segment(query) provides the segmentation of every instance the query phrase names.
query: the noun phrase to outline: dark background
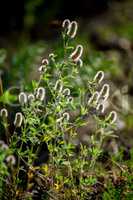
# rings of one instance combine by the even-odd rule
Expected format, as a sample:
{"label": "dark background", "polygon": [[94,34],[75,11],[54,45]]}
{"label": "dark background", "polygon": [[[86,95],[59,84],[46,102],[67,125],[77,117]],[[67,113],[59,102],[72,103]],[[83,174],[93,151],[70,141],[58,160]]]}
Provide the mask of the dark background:
{"label": "dark background", "polygon": [[[90,19],[100,15],[101,14],[106,12],[110,6],[110,4],[117,0],[75,0],[77,1],[71,0],[22,0],[11,0],[13,1],[7,0],[2,0],[0,6],[0,36],[5,37],[9,35],[14,32],[30,31],[34,29],[36,27],[40,28],[41,27],[46,26],[51,23],[52,20],[61,20],[65,18],[73,19],[77,18]],[[116,1],[122,2],[125,0],[118,0]]]}

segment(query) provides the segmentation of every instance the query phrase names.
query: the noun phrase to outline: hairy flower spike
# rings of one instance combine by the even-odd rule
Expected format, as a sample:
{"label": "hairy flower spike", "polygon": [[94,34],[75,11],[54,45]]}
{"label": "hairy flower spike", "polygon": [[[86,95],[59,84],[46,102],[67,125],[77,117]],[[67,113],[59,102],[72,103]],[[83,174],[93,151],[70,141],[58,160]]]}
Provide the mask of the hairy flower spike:
{"label": "hairy flower spike", "polygon": [[67,88],[65,89],[64,89],[62,93],[64,94],[62,95],[69,96],[70,94],[70,90],[71,89]]}
{"label": "hairy flower spike", "polygon": [[88,105],[89,105],[94,102],[97,104],[100,97],[100,93],[96,91],[96,92],[93,93],[93,94],[88,101]]}
{"label": "hairy flower spike", "polygon": [[76,21],[72,21],[69,26],[67,33],[67,35],[71,37],[72,39],[76,36],[78,28],[78,25]]}
{"label": "hairy flower spike", "polygon": [[61,93],[63,89],[63,84],[62,86],[61,80],[57,80],[55,85],[54,90],[57,91],[57,89],[59,93]]}
{"label": "hairy flower spike", "polygon": [[96,110],[101,111],[99,112],[104,113],[105,109],[103,104],[98,104],[96,108]]}
{"label": "hairy flower spike", "polygon": [[15,127],[21,127],[23,121],[23,117],[22,113],[18,112],[17,114],[16,112],[14,123]]}
{"label": "hairy flower spike", "polygon": [[33,94],[29,94],[28,96],[28,100],[30,103],[34,101],[35,100],[35,96]]}
{"label": "hairy flower spike", "polygon": [[78,45],[75,50],[70,56],[71,59],[75,62],[77,62],[81,57],[83,53],[83,46],[82,45]]}
{"label": "hairy flower spike", "polygon": [[101,83],[104,78],[104,72],[102,71],[98,71],[93,80],[99,84]]}
{"label": "hairy flower spike", "polygon": [[49,63],[48,59],[43,59],[42,62],[43,65],[48,65]]}
{"label": "hairy flower spike", "polygon": [[103,97],[103,101],[106,101],[107,100],[109,96],[110,86],[108,84],[104,84],[100,92],[100,96]]}
{"label": "hairy flower spike", "polygon": [[18,100],[19,98],[19,102],[21,105],[25,105],[27,102],[27,95],[23,92],[22,91],[19,95]]}
{"label": "hairy flower spike", "polygon": [[117,120],[117,113],[115,111],[111,111],[109,115],[106,119],[106,121],[109,121],[111,125],[112,124],[116,122],[115,121]]}
{"label": "hairy flower spike", "polygon": [[7,163],[12,164],[10,165],[15,165],[16,161],[15,157],[13,155],[9,155],[6,159]]}
{"label": "hairy flower spike", "polygon": [[45,65],[41,65],[38,69],[38,72],[43,73],[47,72],[45,71],[47,70]]}
{"label": "hairy flower spike", "polygon": [[65,19],[62,24],[62,27],[65,29],[69,29],[71,23],[69,19]]}
{"label": "hairy flower spike", "polygon": [[41,101],[43,101],[45,98],[45,88],[41,87],[40,86],[37,90],[36,98],[40,100]]}
{"label": "hairy flower spike", "polygon": [[49,58],[54,58],[55,56],[55,54],[54,53],[50,53],[49,56]]}
{"label": "hairy flower spike", "polygon": [[69,113],[65,112],[64,114],[63,112],[63,119],[67,119],[65,120],[69,121],[70,117]]}
{"label": "hairy flower spike", "polygon": [[3,119],[6,119],[8,117],[8,113],[7,109],[3,108],[2,110],[1,108],[0,115]]}

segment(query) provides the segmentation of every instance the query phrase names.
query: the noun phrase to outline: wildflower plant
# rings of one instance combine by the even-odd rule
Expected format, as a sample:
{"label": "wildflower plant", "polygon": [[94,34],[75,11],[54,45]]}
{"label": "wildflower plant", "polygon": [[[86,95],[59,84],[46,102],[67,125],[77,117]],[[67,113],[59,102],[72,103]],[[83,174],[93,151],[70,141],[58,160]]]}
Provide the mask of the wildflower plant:
{"label": "wildflower plant", "polygon": [[[12,164],[11,170],[7,167],[6,172],[1,177],[1,179],[8,180],[3,191],[6,191],[7,184],[11,184],[12,195],[12,199],[34,199],[36,195],[41,199],[85,199],[89,199],[90,186],[98,182],[96,176],[93,176],[96,172],[99,157],[102,153],[104,144],[108,138],[117,137],[113,134],[115,127],[115,123],[117,119],[117,113],[114,111],[107,113],[105,105],[109,97],[110,85],[103,83],[104,75],[104,71],[98,71],[95,76],[88,81],[88,88],[85,87],[79,88],[77,82],[80,76],[80,69],[84,67],[82,59],[83,50],[83,46],[80,44],[75,47],[72,46],[72,42],[76,35],[78,26],[76,21],[65,20],[62,25],[63,30],[62,34],[63,38],[63,58],[61,59],[54,53],[50,54],[48,58],[43,59],[38,69],[39,77],[39,81],[32,81],[32,91],[21,92],[18,97],[19,102],[21,107],[21,111],[17,112],[14,117],[13,127],[13,133],[10,133],[9,126],[8,115],[6,110],[2,109],[0,113],[7,135],[8,147],[11,151],[13,156],[5,159]],[[88,140],[85,144],[80,141],[79,136],[79,129],[83,128],[87,125],[88,121],[93,121],[95,128],[90,135],[88,126]],[[2,197],[4,200],[4,193]],[[75,150],[78,148],[78,152]]]}

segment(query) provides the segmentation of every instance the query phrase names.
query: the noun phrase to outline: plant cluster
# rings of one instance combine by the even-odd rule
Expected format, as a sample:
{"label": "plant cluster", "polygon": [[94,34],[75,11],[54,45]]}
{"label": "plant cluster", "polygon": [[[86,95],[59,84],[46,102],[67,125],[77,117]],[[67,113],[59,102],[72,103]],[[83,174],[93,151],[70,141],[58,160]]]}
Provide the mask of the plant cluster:
{"label": "plant cluster", "polygon": [[[0,114],[2,121],[2,126],[5,130],[4,134],[5,143],[0,140],[0,181],[1,199],[24,199],[28,200],[33,199],[69,199],[80,200],[90,199],[94,188],[91,186],[96,186],[99,182],[96,174],[99,167],[98,161],[103,152],[106,139],[117,137],[114,133],[115,127],[115,123],[117,119],[117,113],[114,111],[107,113],[106,108],[109,96],[110,86],[103,82],[104,78],[104,71],[98,71],[94,77],[88,80],[88,88],[84,87],[77,87],[80,80],[80,70],[84,67],[82,59],[83,49],[83,45],[77,45],[76,48],[71,45],[72,41],[75,37],[78,29],[77,22],[66,20],[62,23],[63,30],[62,34],[63,38],[63,58],[61,59],[54,53],[50,54],[48,59],[43,59],[38,69],[39,77],[38,81],[32,81],[32,91],[21,92],[18,97],[19,104],[21,105],[21,111],[17,112],[11,125],[9,121],[9,113],[5,107],[1,109]],[[88,126],[88,140],[84,143],[79,140],[79,129],[85,127],[90,121],[94,123],[90,134]]]}

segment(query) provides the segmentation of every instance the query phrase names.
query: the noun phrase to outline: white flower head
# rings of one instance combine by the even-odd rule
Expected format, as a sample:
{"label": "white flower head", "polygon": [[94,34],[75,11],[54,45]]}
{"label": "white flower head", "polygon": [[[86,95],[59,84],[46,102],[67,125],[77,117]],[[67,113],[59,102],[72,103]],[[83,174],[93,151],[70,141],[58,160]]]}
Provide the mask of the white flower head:
{"label": "white flower head", "polygon": [[45,88],[41,87],[40,86],[37,90],[36,97],[38,99],[41,101],[43,101],[45,98]]}
{"label": "white flower head", "polygon": [[21,127],[23,120],[23,116],[21,112],[17,112],[19,113],[16,113],[14,123],[15,127]]}
{"label": "white flower head", "polygon": [[75,62],[77,62],[81,57],[83,53],[83,46],[81,45],[77,45],[76,49],[74,51],[70,56],[71,59]]}
{"label": "white flower head", "polygon": [[23,92],[21,92],[18,97],[19,101],[19,102],[21,105],[25,105],[27,102],[27,95]]}
{"label": "white flower head", "polygon": [[15,157],[13,155],[9,155],[6,159],[7,163],[12,164],[10,165],[15,165],[16,161]]}
{"label": "white flower head", "polygon": [[50,64],[49,63],[48,59],[43,59],[42,62],[42,64],[46,66],[46,65]]}
{"label": "white flower head", "polygon": [[3,108],[2,110],[1,108],[0,115],[3,119],[6,119],[8,117],[8,113],[7,109]]}
{"label": "white flower head", "polygon": [[60,94],[62,92],[63,88],[63,86],[61,80],[57,80],[55,84],[54,90],[59,92]]}
{"label": "white flower head", "polygon": [[45,73],[47,69],[45,65],[41,65],[38,69],[38,72],[41,73]]}
{"label": "white flower head", "polygon": [[107,100],[109,96],[110,88],[109,84],[104,84],[100,92],[100,96],[103,97],[103,101],[106,101]]}
{"label": "white flower head", "polygon": [[94,102],[97,104],[99,100],[100,96],[100,93],[96,91],[96,92],[93,93],[91,97],[90,97],[88,101],[88,105],[89,105]]}
{"label": "white flower head", "polygon": [[67,33],[67,35],[71,37],[72,39],[76,36],[78,28],[78,25],[76,21],[72,21],[69,26]]}
{"label": "white flower head", "polygon": [[99,84],[101,83],[104,78],[104,72],[102,71],[98,71],[94,77],[94,79],[93,80]]}
{"label": "white flower head", "polygon": [[69,96],[70,94],[70,90],[71,89],[67,88],[63,90],[62,94],[66,96]]}
{"label": "white flower head", "polygon": [[104,104],[98,104],[96,108],[96,110],[101,111],[99,112],[104,113],[105,109]]}
{"label": "white flower head", "polygon": [[33,94],[29,94],[28,96],[28,100],[30,103],[34,101],[35,100],[35,96]]}
{"label": "white flower head", "polygon": [[63,112],[63,119],[66,119],[68,122],[70,120],[70,116],[69,113],[65,112],[64,114]]}
{"label": "white flower head", "polygon": [[71,23],[69,19],[65,19],[62,24],[62,27],[65,29],[69,29]]}
{"label": "white flower head", "polygon": [[106,117],[106,121],[109,121],[111,125],[112,124],[116,122],[115,121],[117,120],[117,115],[116,111],[111,111],[107,118]]}

